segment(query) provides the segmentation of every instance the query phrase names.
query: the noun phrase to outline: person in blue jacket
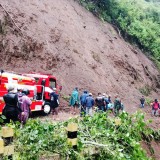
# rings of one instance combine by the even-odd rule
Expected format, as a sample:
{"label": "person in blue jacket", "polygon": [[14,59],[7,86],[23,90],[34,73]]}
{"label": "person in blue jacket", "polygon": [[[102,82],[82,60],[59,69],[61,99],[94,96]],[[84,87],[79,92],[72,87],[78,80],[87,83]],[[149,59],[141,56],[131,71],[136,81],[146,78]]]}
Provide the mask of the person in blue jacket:
{"label": "person in blue jacket", "polygon": [[88,92],[85,90],[80,97],[80,102],[81,106],[80,115],[81,116],[85,115],[86,111],[86,105],[85,107],[86,101],[87,96],[88,98]]}
{"label": "person in blue jacket", "polygon": [[86,114],[92,116],[92,112],[94,104],[94,98],[92,97],[92,93],[89,93],[89,95],[86,99]]}
{"label": "person in blue jacket", "polygon": [[76,114],[78,112],[79,104],[79,94],[77,86],[72,92],[70,99],[70,103],[69,104],[71,107],[71,112],[72,114]]}

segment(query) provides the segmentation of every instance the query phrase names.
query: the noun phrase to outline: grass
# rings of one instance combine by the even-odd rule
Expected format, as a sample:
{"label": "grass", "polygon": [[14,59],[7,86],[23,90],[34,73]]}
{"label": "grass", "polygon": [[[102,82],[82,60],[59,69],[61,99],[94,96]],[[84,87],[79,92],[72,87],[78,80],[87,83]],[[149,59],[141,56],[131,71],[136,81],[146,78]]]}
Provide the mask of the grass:
{"label": "grass", "polygon": [[66,95],[62,95],[61,97],[65,100],[69,102],[70,98],[70,96]]}
{"label": "grass", "polygon": [[145,96],[149,96],[151,92],[151,87],[147,85],[139,89],[140,93],[144,95]]}

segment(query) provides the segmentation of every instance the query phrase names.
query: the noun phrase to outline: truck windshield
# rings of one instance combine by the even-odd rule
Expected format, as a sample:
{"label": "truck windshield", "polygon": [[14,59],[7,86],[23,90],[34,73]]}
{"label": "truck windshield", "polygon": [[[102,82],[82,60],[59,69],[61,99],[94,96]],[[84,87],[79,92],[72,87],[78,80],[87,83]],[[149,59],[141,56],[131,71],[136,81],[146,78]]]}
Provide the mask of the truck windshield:
{"label": "truck windshield", "polygon": [[49,87],[52,88],[56,88],[56,80],[51,78],[49,80]]}

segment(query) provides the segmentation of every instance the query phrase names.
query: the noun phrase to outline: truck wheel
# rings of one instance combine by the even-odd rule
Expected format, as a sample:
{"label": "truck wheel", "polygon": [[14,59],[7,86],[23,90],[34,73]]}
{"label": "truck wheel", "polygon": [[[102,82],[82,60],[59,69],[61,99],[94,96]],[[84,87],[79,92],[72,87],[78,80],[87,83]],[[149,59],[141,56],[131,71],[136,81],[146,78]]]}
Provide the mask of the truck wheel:
{"label": "truck wheel", "polygon": [[48,103],[46,102],[43,107],[43,114],[46,115],[50,114],[51,110],[51,108],[50,103]]}

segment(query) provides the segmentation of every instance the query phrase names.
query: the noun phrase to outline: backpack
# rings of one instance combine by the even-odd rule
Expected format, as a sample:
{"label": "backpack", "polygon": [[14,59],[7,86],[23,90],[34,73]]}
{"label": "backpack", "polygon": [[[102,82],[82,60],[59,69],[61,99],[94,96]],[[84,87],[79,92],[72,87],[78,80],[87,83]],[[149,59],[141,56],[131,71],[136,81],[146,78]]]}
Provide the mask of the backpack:
{"label": "backpack", "polygon": [[104,98],[99,96],[95,99],[95,101],[97,106],[104,106]]}

